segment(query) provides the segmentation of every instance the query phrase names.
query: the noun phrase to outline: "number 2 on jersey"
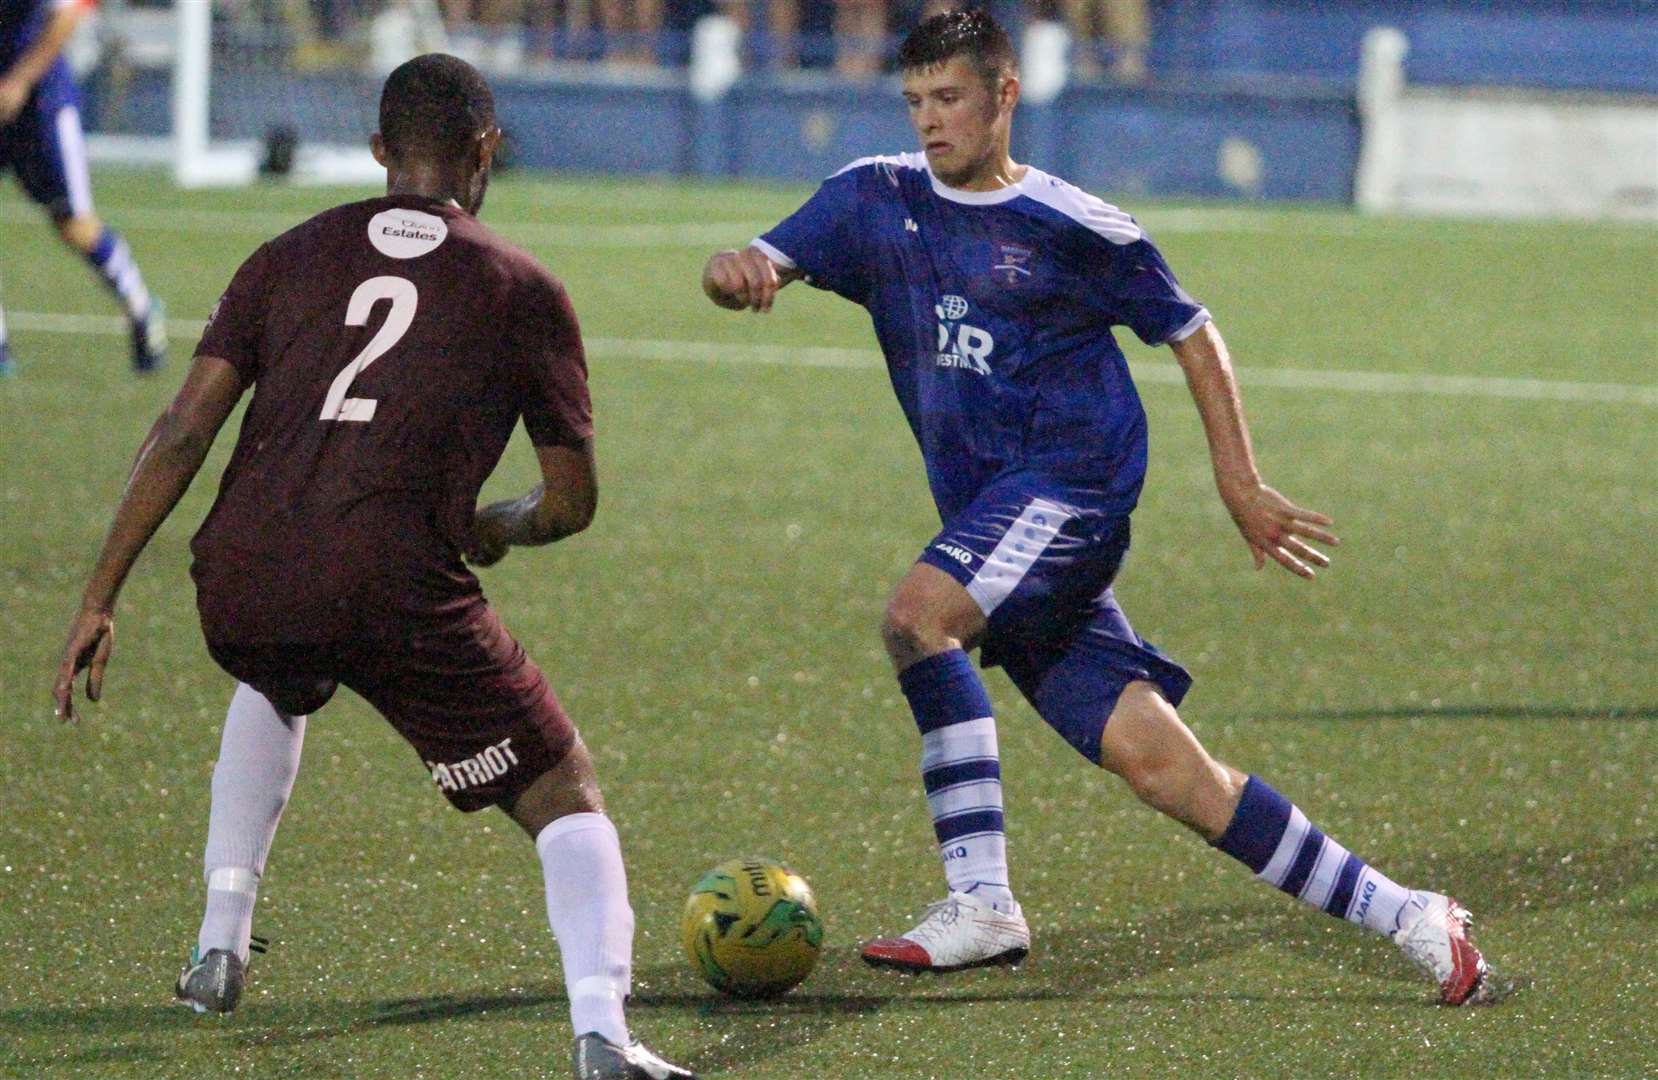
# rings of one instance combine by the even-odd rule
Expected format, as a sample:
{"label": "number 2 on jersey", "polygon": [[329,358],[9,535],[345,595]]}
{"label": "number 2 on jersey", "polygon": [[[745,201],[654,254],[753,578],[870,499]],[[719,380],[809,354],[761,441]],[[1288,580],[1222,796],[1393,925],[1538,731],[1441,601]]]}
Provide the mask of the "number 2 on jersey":
{"label": "number 2 on jersey", "polygon": [[412,325],[418,302],[418,292],[413,282],[397,276],[378,276],[365,281],[352,293],[344,322],[348,326],[366,326],[370,312],[378,300],[389,299],[392,304],[391,310],[378,332],[334,380],[325,399],[320,416],[321,421],[367,422],[373,419],[377,406],[377,399],[345,397],[351,385],[358,376],[399,341]]}

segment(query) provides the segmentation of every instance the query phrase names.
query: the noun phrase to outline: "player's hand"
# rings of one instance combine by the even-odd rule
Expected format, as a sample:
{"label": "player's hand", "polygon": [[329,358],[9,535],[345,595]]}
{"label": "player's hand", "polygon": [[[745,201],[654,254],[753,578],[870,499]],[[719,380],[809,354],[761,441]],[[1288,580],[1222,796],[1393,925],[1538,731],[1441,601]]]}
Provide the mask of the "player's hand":
{"label": "player's hand", "polygon": [[112,652],[114,627],[112,613],[106,609],[82,609],[72,623],[53,691],[56,717],[67,722],[78,721],[73,702],[73,686],[75,678],[83,669],[87,670],[86,697],[93,702],[101,700],[104,673]]}
{"label": "player's hand", "polygon": [[29,98],[31,87],[17,78],[0,78],[0,124],[10,123],[21,111]]}
{"label": "player's hand", "polygon": [[1329,516],[1297,506],[1267,484],[1256,481],[1248,484],[1222,487],[1221,494],[1229,512],[1251,550],[1256,570],[1262,569],[1268,556],[1299,577],[1310,579],[1316,576],[1315,567],[1327,567],[1331,562],[1325,554],[1306,542],[1310,540],[1333,546],[1339,544],[1339,539],[1324,527],[1334,524]]}
{"label": "player's hand", "polygon": [[705,266],[702,283],[705,293],[717,305],[732,310],[748,309],[763,314],[771,309],[777,293],[784,282],[772,260],[756,248],[750,247],[739,251],[724,251],[712,255]]}
{"label": "player's hand", "polygon": [[502,501],[480,509],[476,515],[471,543],[465,553],[466,560],[470,565],[478,567],[489,567],[499,562],[511,548],[507,533],[508,517],[516,503]]}

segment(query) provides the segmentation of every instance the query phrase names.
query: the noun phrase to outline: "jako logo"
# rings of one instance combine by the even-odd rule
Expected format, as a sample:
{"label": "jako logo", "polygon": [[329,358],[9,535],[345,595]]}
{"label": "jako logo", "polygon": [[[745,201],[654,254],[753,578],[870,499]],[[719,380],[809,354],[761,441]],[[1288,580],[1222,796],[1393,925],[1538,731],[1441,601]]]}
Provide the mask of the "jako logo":
{"label": "jako logo", "polygon": [[988,359],[994,348],[994,340],[991,334],[977,327],[958,322],[968,314],[969,306],[965,298],[951,294],[942,297],[940,303],[935,305],[935,315],[939,318],[936,362],[939,367],[967,369],[982,375],[990,374]]}
{"label": "jako logo", "polygon": [[973,556],[971,552],[956,545],[944,543],[937,543],[934,547],[963,565],[968,565],[972,562]]}
{"label": "jako logo", "polygon": [[1362,920],[1372,901],[1377,888],[1376,882],[1372,880],[1366,882],[1361,898],[1361,901],[1356,915]]}
{"label": "jako logo", "polygon": [[943,854],[943,861],[947,862],[957,859],[966,857],[967,851],[964,845],[959,845],[953,848],[946,849]]}

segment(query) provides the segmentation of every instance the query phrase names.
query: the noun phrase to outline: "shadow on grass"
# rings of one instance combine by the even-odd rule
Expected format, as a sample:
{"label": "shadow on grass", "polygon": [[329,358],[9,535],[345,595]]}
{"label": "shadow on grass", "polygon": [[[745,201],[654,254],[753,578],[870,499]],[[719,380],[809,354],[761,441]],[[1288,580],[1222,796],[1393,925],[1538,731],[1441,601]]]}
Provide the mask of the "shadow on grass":
{"label": "shadow on grass", "polygon": [[117,1067],[143,1067],[143,1071],[153,1071],[154,1075],[165,1075],[165,1070],[161,1064],[167,1056],[160,1045],[126,1043],[115,1045],[100,1045],[87,1048],[64,1047],[51,1053],[0,1056],[0,1076],[26,1076],[43,1074],[51,1070],[61,1070],[77,1076],[86,1075],[95,1076]]}
{"label": "shadow on grass", "polygon": [[1355,709],[1312,710],[1250,714],[1247,719],[1254,721],[1286,720],[1291,721],[1314,721],[1318,720],[1359,721],[1402,719],[1447,719],[1642,721],[1658,719],[1658,704],[1622,704],[1589,709],[1567,707],[1487,704],[1460,706],[1409,706]]}
{"label": "shadow on grass", "polygon": [[1658,839],[1657,835],[1634,838],[1609,846],[1566,845],[1443,855],[1435,858],[1408,857],[1385,869],[1400,879],[1453,893],[1478,915],[1520,914],[1588,903],[1606,904],[1611,913],[1645,922],[1658,922],[1658,899],[1648,894],[1658,885]]}
{"label": "shadow on grass", "polygon": [[[1293,1003],[1301,1007],[1362,1004],[1412,1006],[1430,997],[1420,978],[1387,943],[1261,890],[1260,899],[1235,905],[1181,906],[1132,923],[1075,925],[1039,932],[1031,958],[1016,974],[998,970],[960,973],[945,980],[873,971],[859,962],[854,945],[828,951],[805,987],[777,1001],[745,1002],[722,998],[703,985],[685,964],[650,965],[638,969],[629,1014],[648,1041],[656,1028],[652,1013],[673,1012],[693,1021],[704,1039],[685,1064],[709,1072],[751,1066],[811,1042],[839,1026],[889,1010],[946,1010],[982,1003],[1064,1001],[1105,1003],[1136,1001],[1200,1004],[1205,1001]],[[163,1061],[178,1034],[208,1024],[244,1050],[310,1044],[380,1029],[461,1020],[477,1022],[532,1017],[562,1031],[567,1000],[557,982],[505,993],[368,1000],[306,1000],[284,1004],[258,1001],[230,1018],[199,1018],[176,1006],[159,1004],[0,1009],[0,1029],[22,1042],[62,1048],[14,1060],[24,1075],[56,1069],[90,1073]],[[1385,868],[1402,880],[1452,891],[1481,916],[1513,915],[1590,903],[1603,904],[1608,915],[1658,925],[1658,835],[1597,848],[1559,846],[1407,858]],[[1135,986],[1143,980],[1184,972],[1264,946],[1292,951],[1313,970],[1334,968],[1399,983],[1398,991],[1299,993],[1278,984],[1163,991]]]}

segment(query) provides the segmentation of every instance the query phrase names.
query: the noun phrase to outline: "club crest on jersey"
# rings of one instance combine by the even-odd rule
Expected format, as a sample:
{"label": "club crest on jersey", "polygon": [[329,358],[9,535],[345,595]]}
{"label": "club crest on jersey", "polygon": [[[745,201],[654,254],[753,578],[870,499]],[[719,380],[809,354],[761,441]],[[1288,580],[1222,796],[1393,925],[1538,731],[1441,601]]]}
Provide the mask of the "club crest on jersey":
{"label": "club crest on jersey", "polygon": [[426,255],[441,245],[447,237],[447,223],[440,217],[419,211],[399,209],[392,209],[376,214],[368,224],[368,240],[380,253],[396,259],[411,259]]}
{"label": "club crest on jersey", "polygon": [[994,348],[994,340],[991,334],[984,330],[961,321],[969,314],[969,302],[960,295],[946,294],[935,305],[935,313],[938,319],[936,363],[938,367],[968,370],[981,375],[990,375],[988,360]]}
{"label": "club crest on jersey", "polygon": [[992,268],[992,273],[1009,285],[1019,284],[1021,280],[1032,276],[1029,264],[1033,252],[1030,248],[1008,243],[997,243],[996,261]]}

